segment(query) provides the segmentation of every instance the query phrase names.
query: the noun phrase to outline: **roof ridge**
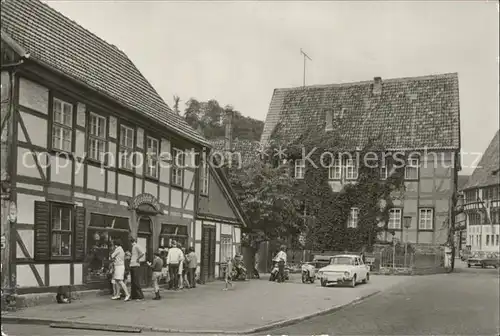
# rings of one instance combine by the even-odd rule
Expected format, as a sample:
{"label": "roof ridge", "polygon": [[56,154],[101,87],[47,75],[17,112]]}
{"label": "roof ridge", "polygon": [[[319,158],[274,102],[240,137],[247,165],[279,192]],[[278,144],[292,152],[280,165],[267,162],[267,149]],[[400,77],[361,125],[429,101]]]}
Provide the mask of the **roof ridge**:
{"label": "roof ridge", "polygon": [[[411,77],[398,77],[383,79],[383,83],[391,83],[407,81],[414,81],[435,79],[442,78],[453,78],[458,77],[458,72],[453,72],[449,73],[443,73],[432,75],[426,75]],[[284,88],[277,88],[274,90],[286,91],[290,91],[304,89],[328,88],[329,87],[343,87],[348,86],[365,84],[369,84],[373,83],[373,80],[363,80],[365,81],[344,82],[338,83],[324,84],[320,84],[304,86]]]}

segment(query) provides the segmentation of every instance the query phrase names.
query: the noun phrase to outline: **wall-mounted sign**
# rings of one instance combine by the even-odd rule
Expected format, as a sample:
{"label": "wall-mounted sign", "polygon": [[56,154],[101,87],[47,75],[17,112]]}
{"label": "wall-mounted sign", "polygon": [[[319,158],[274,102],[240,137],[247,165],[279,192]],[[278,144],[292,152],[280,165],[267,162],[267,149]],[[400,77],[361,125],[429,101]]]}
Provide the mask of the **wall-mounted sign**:
{"label": "wall-mounted sign", "polygon": [[128,201],[129,207],[129,209],[134,210],[135,210],[139,209],[141,205],[149,205],[154,208],[154,209],[157,213],[161,211],[161,206],[157,199],[152,194],[146,193],[144,193],[139,195]]}
{"label": "wall-mounted sign", "polygon": [[15,223],[17,220],[17,208],[15,202],[11,202],[10,205],[8,218],[11,223]]}

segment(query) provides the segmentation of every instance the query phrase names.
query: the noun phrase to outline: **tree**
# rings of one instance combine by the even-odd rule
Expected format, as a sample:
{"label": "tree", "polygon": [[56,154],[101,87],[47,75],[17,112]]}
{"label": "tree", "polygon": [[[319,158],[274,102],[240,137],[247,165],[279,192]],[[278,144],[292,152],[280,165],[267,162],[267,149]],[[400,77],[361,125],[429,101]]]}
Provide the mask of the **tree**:
{"label": "tree", "polygon": [[277,239],[286,240],[290,237],[296,237],[304,230],[304,220],[300,210],[301,201],[296,198],[294,190],[296,182],[289,176],[287,166],[275,166],[270,162],[261,161],[257,156],[242,169],[230,169],[229,178],[241,205],[252,226],[253,233],[246,235],[246,243],[255,248],[260,241]]}

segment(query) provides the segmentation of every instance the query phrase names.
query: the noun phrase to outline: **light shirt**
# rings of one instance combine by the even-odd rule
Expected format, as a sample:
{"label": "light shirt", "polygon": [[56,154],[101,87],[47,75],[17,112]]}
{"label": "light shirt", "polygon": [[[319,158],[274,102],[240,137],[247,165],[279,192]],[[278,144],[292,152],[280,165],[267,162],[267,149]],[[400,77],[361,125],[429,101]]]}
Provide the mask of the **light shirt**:
{"label": "light shirt", "polygon": [[278,252],[278,253],[274,259],[274,261],[280,261],[278,260],[283,259],[286,264],[287,258],[287,256],[285,252],[283,251],[282,251]]}
{"label": "light shirt", "polygon": [[180,263],[184,260],[184,254],[181,249],[177,248],[178,247],[174,247],[169,249],[167,257],[167,265],[173,264],[171,265],[176,265]]}
{"label": "light shirt", "polygon": [[137,243],[134,243],[132,246],[132,251],[131,256],[130,267],[136,267],[140,266],[140,264],[139,259],[143,257],[144,255],[144,253],[140,247]]}
{"label": "light shirt", "polygon": [[122,266],[124,265],[125,253],[122,247],[121,246],[117,246],[113,252],[111,256],[112,259],[115,266]]}
{"label": "light shirt", "polygon": [[197,257],[195,252],[191,252],[187,255],[188,261],[188,267],[191,268],[196,268],[198,263],[197,261]]}

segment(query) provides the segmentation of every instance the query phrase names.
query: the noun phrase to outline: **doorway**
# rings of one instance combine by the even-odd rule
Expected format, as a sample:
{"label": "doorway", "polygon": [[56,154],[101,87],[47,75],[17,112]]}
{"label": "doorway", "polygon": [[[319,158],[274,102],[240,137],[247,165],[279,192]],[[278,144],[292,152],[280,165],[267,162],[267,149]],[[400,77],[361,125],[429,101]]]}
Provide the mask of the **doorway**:
{"label": "doorway", "polygon": [[215,277],[215,273],[216,235],[216,231],[215,227],[211,226],[206,226],[204,225],[202,229],[202,234],[201,267],[201,279],[203,283],[210,281],[214,281]]}
{"label": "doorway", "polygon": [[152,219],[148,216],[140,216],[139,221],[137,239],[137,243],[141,248],[145,254],[140,260],[140,283],[142,287],[147,287],[151,286],[152,272],[151,268],[147,265],[147,261],[152,261],[153,256],[152,235]]}

